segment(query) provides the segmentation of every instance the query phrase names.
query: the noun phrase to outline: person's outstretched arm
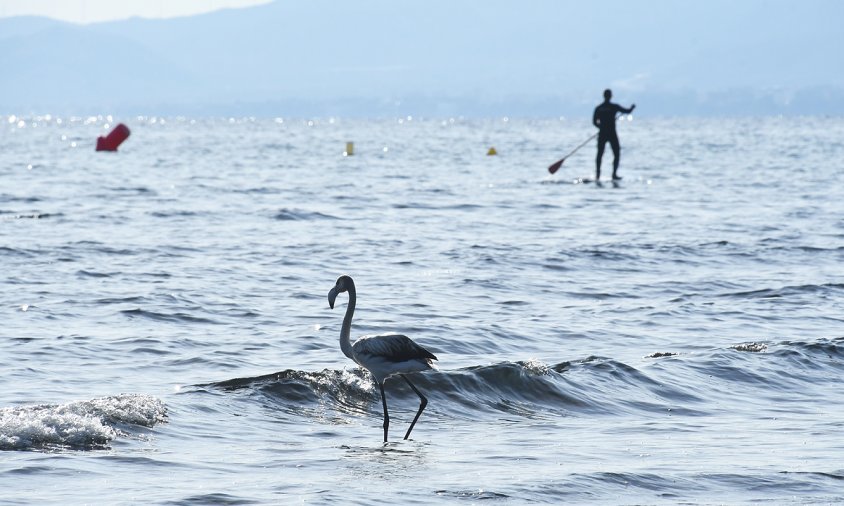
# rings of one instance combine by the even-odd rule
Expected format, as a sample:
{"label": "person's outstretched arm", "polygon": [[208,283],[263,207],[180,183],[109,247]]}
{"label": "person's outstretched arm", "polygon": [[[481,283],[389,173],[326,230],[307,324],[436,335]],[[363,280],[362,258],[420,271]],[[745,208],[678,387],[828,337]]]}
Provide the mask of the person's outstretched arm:
{"label": "person's outstretched arm", "polygon": [[625,114],[630,114],[635,109],[636,105],[632,103],[631,107],[626,109],[620,106],[619,107],[620,112],[624,113]]}

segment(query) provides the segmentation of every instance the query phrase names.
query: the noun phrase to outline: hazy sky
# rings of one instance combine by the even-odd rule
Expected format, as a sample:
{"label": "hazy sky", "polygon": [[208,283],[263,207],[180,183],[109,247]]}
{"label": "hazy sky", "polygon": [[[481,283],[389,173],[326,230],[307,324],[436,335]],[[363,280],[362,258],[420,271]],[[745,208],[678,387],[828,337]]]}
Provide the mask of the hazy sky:
{"label": "hazy sky", "polygon": [[[622,105],[635,101],[654,114],[844,114],[843,0],[380,0],[45,0],[0,0],[0,105],[0,110],[61,111],[115,110],[231,114],[256,111],[271,114],[386,114],[401,111],[430,114],[588,114],[604,88],[611,87]],[[15,18],[24,15],[48,16],[55,20]],[[216,15],[190,16],[221,9]],[[125,20],[132,17],[169,19]]]}
{"label": "hazy sky", "polygon": [[242,7],[267,3],[271,0],[0,0],[0,17],[27,15],[47,16],[56,19],[78,23],[87,23],[128,18],[134,16],[153,18],[164,18],[191,15],[231,7]]}

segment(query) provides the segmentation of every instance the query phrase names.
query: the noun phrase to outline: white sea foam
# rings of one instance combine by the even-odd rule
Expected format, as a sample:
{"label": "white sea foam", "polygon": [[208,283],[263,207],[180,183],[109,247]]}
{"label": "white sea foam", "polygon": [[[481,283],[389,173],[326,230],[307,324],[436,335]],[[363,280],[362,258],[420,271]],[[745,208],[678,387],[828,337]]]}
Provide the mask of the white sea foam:
{"label": "white sea foam", "polygon": [[523,363],[523,367],[525,371],[531,374],[538,375],[543,375],[548,374],[549,370],[549,366],[543,362],[535,358],[532,358]]}
{"label": "white sea foam", "polygon": [[166,420],[166,407],[163,402],[152,396],[140,394],[123,394],[82,401],[77,401],[59,405],[42,405],[0,408],[0,450],[14,450],[61,447],[80,448],[103,447],[123,433],[116,425],[133,425],[151,427]]}

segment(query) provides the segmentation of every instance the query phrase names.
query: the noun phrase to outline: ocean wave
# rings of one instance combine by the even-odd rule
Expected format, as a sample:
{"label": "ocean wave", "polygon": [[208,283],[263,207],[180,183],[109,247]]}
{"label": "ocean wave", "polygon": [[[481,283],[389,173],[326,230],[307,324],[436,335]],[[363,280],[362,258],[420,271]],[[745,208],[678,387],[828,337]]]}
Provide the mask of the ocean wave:
{"label": "ocean wave", "polygon": [[474,490],[446,490],[444,489],[435,491],[435,495],[449,499],[476,500],[508,500],[512,498],[508,495],[492,491],[480,489]]}
{"label": "ocean wave", "polygon": [[164,219],[178,218],[193,217],[202,215],[202,213],[196,211],[184,210],[169,210],[167,211],[154,211],[147,213],[151,216],[157,218],[166,218]]}
{"label": "ocean wave", "polygon": [[312,212],[295,209],[281,209],[274,217],[274,219],[282,221],[297,221],[304,220],[327,219],[338,219],[338,217],[318,212]]}
{"label": "ocean wave", "polygon": [[234,193],[252,195],[250,194],[267,195],[274,195],[282,193],[282,190],[278,188],[263,186],[265,187],[257,187],[236,189],[230,190]]}
{"label": "ocean wave", "polygon": [[723,293],[721,297],[748,299],[768,299],[804,295],[811,294],[809,295],[819,294],[824,295],[836,293],[844,291],[844,284],[836,283],[826,283],[824,284],[812,284],[785,286],[778,288],[768,288],[746,291]]}
{"label": "ocean wave", "polygon": [[122,394],[115,396],[103,397],[57,405],[41,405],[0,408],[0,450],[59,449],[94,449],[107,448],[110,442],[119,437],[128,434],[129,426],[151,427],[167,421],[167,408],[163,402],[152,396],[141,394]]}
{"label": "ocean wave", "polygon": [[[430,399],[429,410],[457,418],[476,419],[479,414],[536,418],[566,416],[673,415],[698,416],[709,414],[707,406],[715,395],[733,396],[736,389],[757,390],[760,398],[803,392],[812,385],[827,383],[831,374],[838,378],[844,366],[844,338],[806,342],[747,342],[713,350],[679,354],[669,350],[646,355],[640,368],[611,358],[592,356],[579,360],[550,364],[537,360],[495,363],[412,375],[414,383]],[[301,371],[292,369],[255,377],[239,378],[196,386],[202,389],[208,388],[264,396],[282,411],[325,418],[327,409],[342,414],[380,412],[379,393],[369,374],[361,368],[339,370]],[[417,397],[404,382],[393,379],[386,384],[388,399],[412,409]]]}
{"label": "ocean wave", "polygon": [[91,270],[81,269],[76,272],[76,275],[81,278],[108,278],[113,276],[118,273],[111,273],[99,272]]}
{"label": "ocean wave", "polygon": [[129,195],[134,195],[153,196],[158,195],[156,191],[150,188],[143,186],[133,187],[121,186],[109,188],[114,192],[121,193]]}
{"label": "ocean wave", "polygon": [[36,220],[57,217],[61,217],[65,215],[62,213],[43,213],[39,212],[31,213],[22,213],[8,214],[7,216],[5,212],[0,211],[0,219],[9,220],[32,219]]}
{"label": "ocean wave", "polygon": [[135,318],[139,317],[161,322],[180,323],[187,323],[194,324],[198,323],[213,324],[220,323],[211,319],[194,316],[184,313],[163,313],[136,308],[119,311],[130,318]]}
{"label": "ocean wave", "polygon": [[13,195],[5,194],[0,194],[0,203],[8,202],[12,202],[33,203],[40,202],[43,200],[38,197],[22,197]]}
{"label": "ocean wave", "polygon": [[14,248],[6,246],[0,246],[0,254],[6,257],[13,256],[18,256],[27,258],[31,258],[37,256],[38,252],[37,251],[18,248]]}
{"label": "ocean wave", "polygon": [[[806,490],[826,490],[830,486],[837,486],[844,477],[840,472],[794,472],[784,471],[772,473],[758,472],[746,474],[730,473],[669,473],[665,474],[599,471],[591,473],[574,473],[559,481],[531,485],[531,492],[559,503],[562,495],[570,501],[582,499],[593,502],[598,498],[591,491],[599,491],[597,495],[616,498],[622,493],[629,503],[649,503],[669,501],[673,503],[697,503],[697,499],[705,503],[736,503],[735,490],[751,491],[756,494],[762,493],[768,502],[784,502],[780,499],[789,495],[805,499]],[[819,499],[799,502],[830,502]],[[755,494],[756,500],[738,502],[761,502]],[[722,499],[719,491],[725,494]],[[601,502],[614,502],[609,499]],[[677,501],[683,497],[686,501]]]}
{"label": "ocean wave", "polygon": [[[545,416],[565,416],[575,414],[608,414],[631,410],[664,410],[681,402],[698,402],[694,395],[660,384],[635,368],[614,360],[598,357],[590,357],[583,360],[549,365],[537,360],[506,362],[447,371],[439,370],[413,376],[413,381],[430,400],[429,409],[468,419],[476,419],[478,411],[534,418]],[[379,393],[369,374],[359,368],[338,370],[327,369],[313,372],[287,370],[261,376],[235,379],[196,386],[261,395],[272,399],[281,409],[294,413],[302,413],[303,408],[333,409],[342,412],[361,413],[380,409]],[[401,381],[390,380],[387,384],[387,394],[391,401],[414,404],[417,396]],[[654,402],[654,396],[662,398],[662,402]]]}
{"label": "ocean wave", "polygon": [[444,205],[436,205],[427,203],[413,202],[406,203],[396,203],[391,206],[395,209],[408,209],[431,210],[446,210],[467,211],[471,211],[484,208],[484,206],[476,204],[469,204],[465,203]]}

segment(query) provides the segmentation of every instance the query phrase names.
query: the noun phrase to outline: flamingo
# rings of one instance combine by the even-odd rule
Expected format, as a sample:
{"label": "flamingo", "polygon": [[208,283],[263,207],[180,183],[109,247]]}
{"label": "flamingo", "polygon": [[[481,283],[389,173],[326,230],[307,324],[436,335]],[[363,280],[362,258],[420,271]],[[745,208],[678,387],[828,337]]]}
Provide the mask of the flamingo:
{"label": "flamingo", "polygon": [[356,363],[371,373],[379,387],[383,406],[384,419],[383,426],[385,444],[388,439],[389,416],[384,386],[385,379],[397,374],[403,378],[420,399],[420,406],[404,437],[406,441],[427,404],[427,399],[405,375],[405,373],[419,372],[435,368],[432,361],[438,358],[403,334],[382,334],[362,337],[350,344],[350,330],[356,302],[356,293],[354,281],[350,276],[344,275],[338,278],[335,285],[328,293],[329,306],[333,309],[336,298],[339,293],[348,292],[349,300],[340,333],[340,345],[342,352]]}

